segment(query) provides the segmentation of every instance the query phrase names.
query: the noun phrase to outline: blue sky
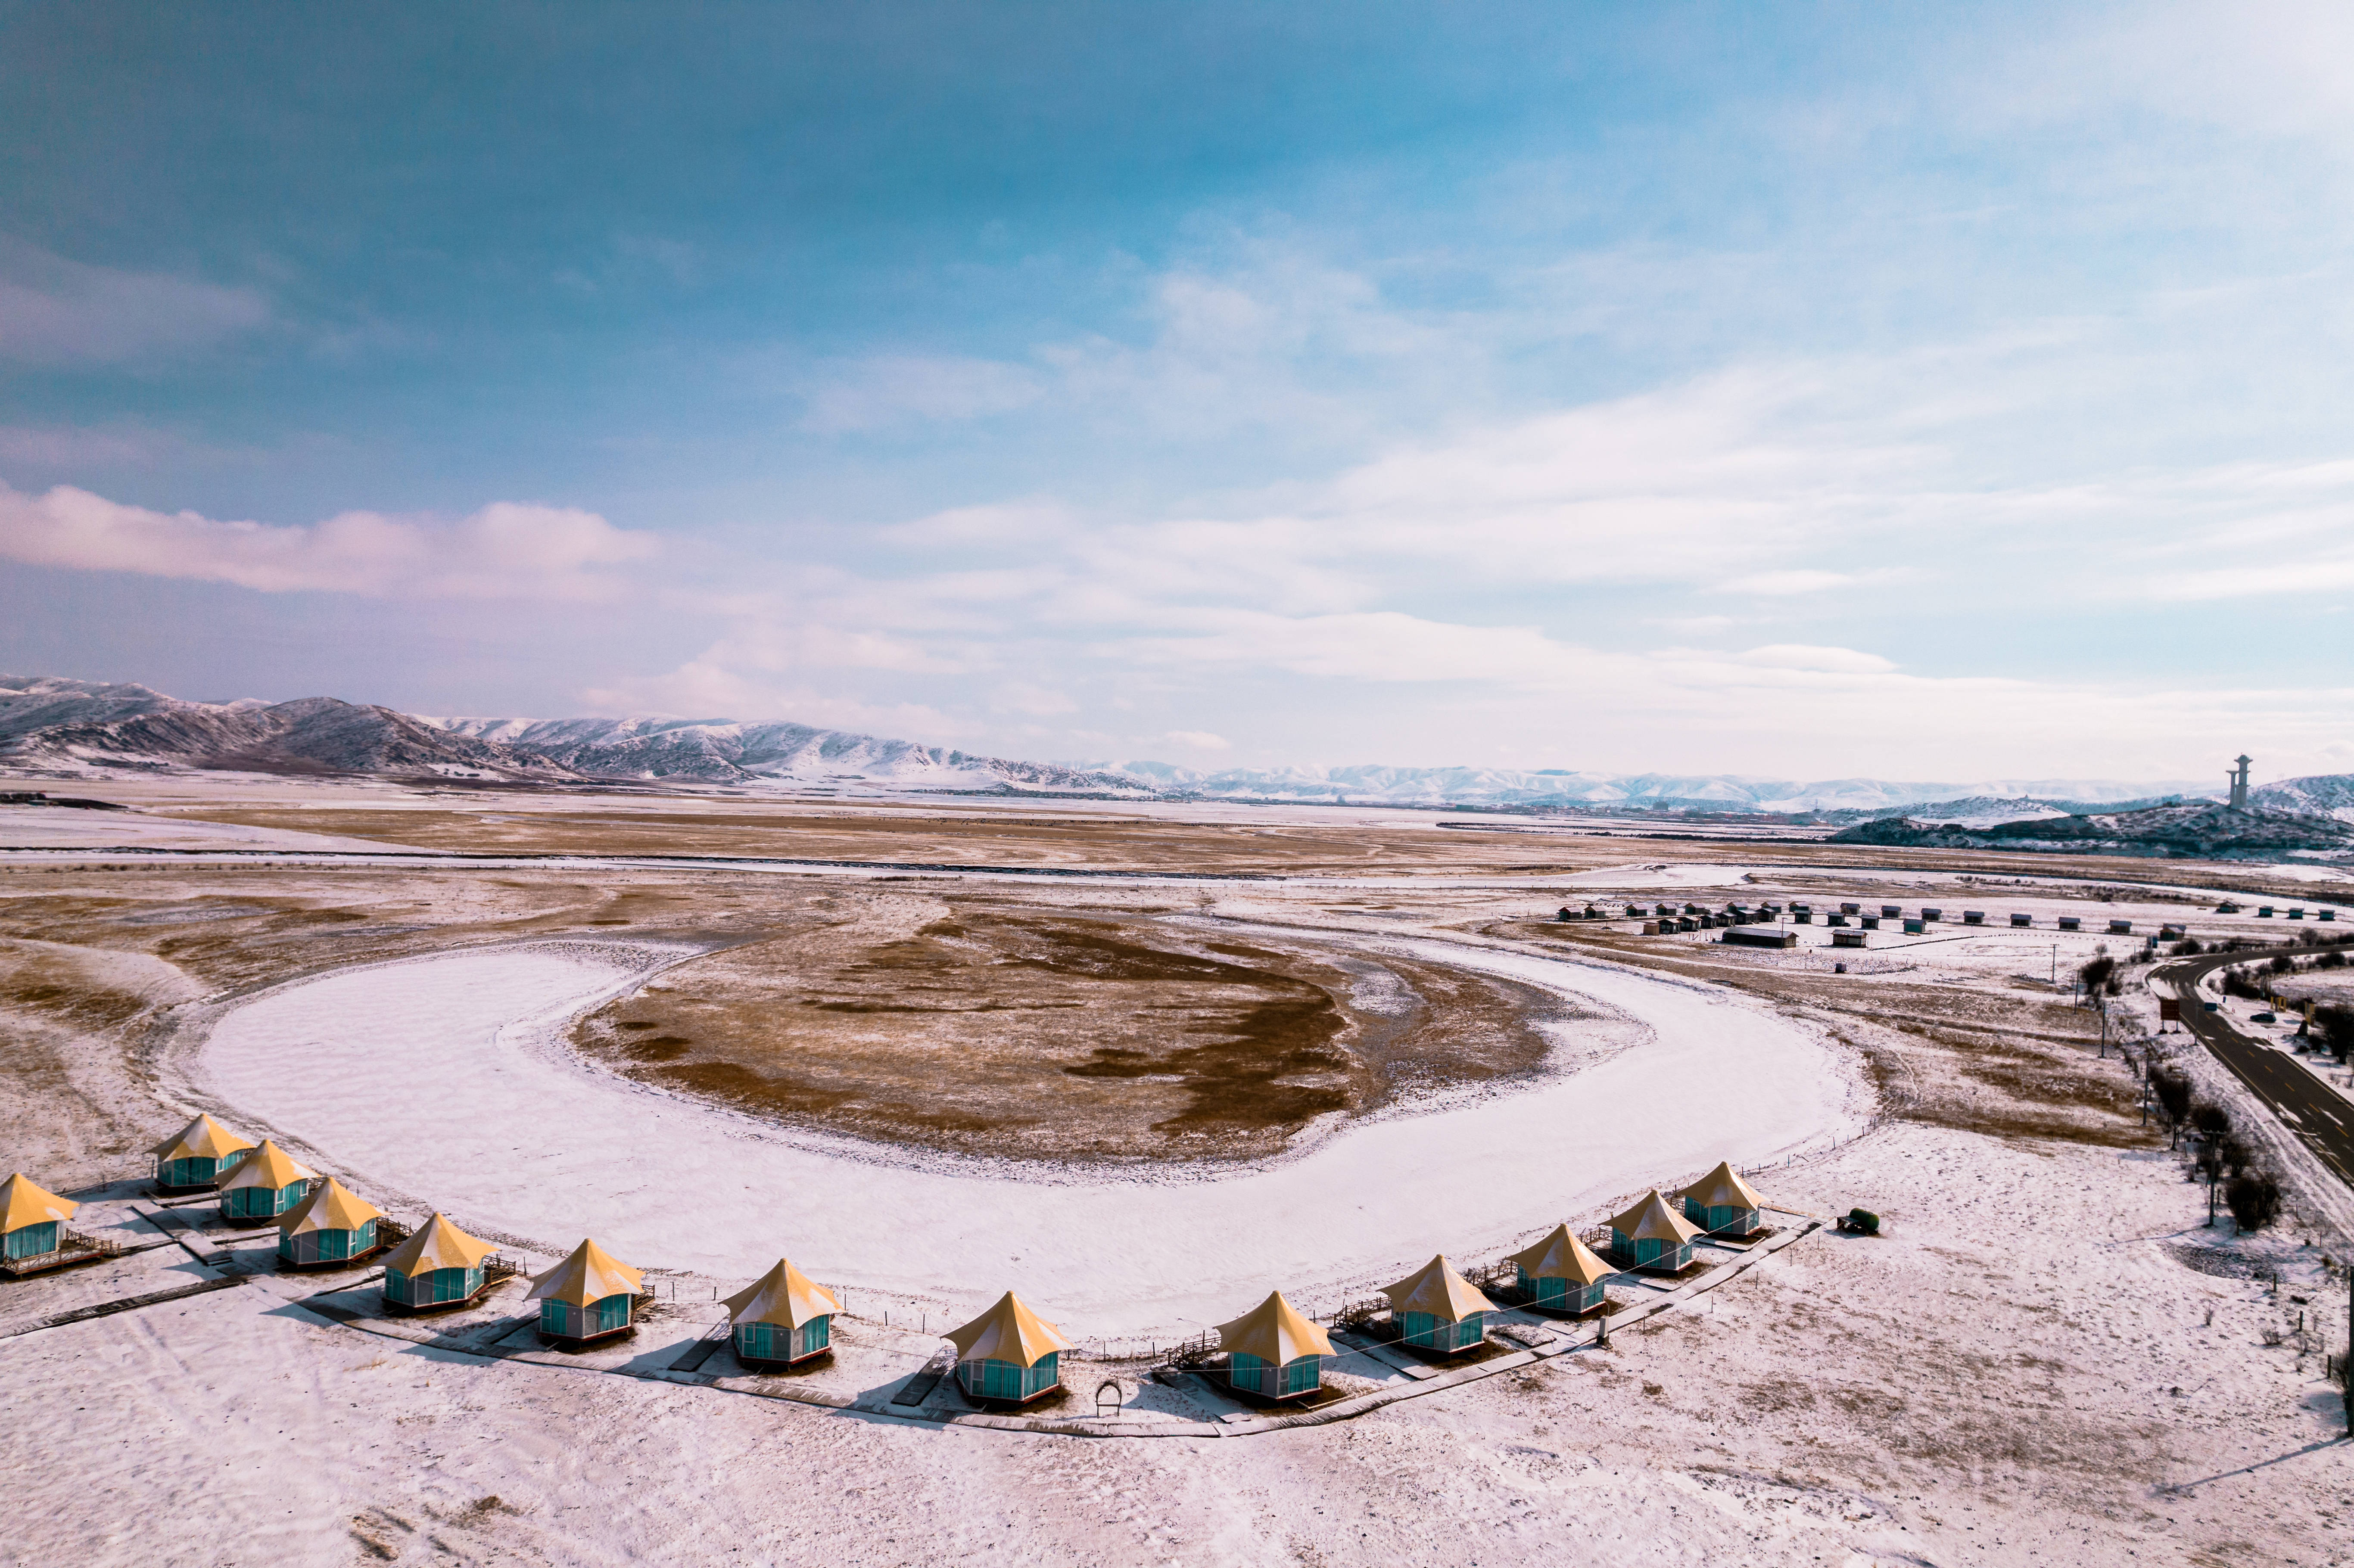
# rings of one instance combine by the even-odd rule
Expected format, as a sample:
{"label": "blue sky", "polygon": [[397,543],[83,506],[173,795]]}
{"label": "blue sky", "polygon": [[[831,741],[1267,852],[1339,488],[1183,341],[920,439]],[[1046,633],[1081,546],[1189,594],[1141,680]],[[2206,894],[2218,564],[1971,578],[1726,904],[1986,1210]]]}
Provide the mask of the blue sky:
{"label": "blue sky", "polygon": [[2203,778],[2244,747],[2265,776],[2353,769],[2354,449],[2348,268],[2354,22],[2329,7],[1437,6],[0,6],[0,669],[137,680],[189,696],[338,694],[428,712],[784,716],[1023,756],[1233,765],[1374,762],[1899,777]]}

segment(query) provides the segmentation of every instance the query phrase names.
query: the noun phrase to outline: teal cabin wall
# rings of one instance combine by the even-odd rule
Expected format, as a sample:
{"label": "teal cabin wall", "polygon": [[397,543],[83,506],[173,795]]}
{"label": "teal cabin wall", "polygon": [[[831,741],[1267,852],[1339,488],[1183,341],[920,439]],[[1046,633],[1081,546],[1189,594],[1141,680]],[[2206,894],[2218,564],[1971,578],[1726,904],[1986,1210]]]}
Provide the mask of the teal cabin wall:
{"label": "teal cabin wall", "polygon": [[967,1394],[980,1398],[1003,1400],[1025,1400],[1055,1386],[1059,1380],[1058,1352],[1049,1352],[1032,1367],[1024,1368],[1012,1362],[991,1359],[960,1361],[957,1367],[958,1383]]}
{"label": "teal cabin wall", "polygon": [[582,1339],[628,1327],[631,1321],[632,1297],[625,1293],[602,1298],[585,1308],[552,1299],[543,1299],[539,1330],[553,1338]]}
{"label": "teal cabin wall", "polygon": [[472,1268],[445,1268],[408,1276],[387,1270],[384,1277],[385,1298],[396,1305],[417,1307],[439,1305],[468,1299],[483,1287],[483,1271],[480,1266]]}
{"label": "teal cabin wall", "polygon": [[58,1251],[61,1229],[60,1222],[48,1221],[6,1232],[5,1239],[5,1255],[11,1259],[42,1255]]}
{"label": "teal cabin wall", "polygon": [[1442,1351],[1452,1351],[1478,1343],[1484,1338],[1484,1313],[1474,1312],[1457,1322],[1443,1322],[1433,1314],[1416,1312],[1395,1314],[1403,1342],[1416,1347]]}
{"label": "teal cabin wall", "polygon": [[795,1361],[830,1348],[830,1315],[822,1315],[795,1329],[771,1323],[748,1323],[735,1326],[735,1351],[741,1359],[779,1362]]}

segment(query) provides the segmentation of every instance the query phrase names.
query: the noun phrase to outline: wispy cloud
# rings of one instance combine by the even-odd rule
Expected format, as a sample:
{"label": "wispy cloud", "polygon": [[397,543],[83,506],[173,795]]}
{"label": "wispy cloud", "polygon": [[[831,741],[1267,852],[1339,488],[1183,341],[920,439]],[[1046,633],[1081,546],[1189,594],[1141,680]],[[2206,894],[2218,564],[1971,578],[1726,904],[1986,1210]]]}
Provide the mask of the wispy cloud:
{"label": "wispy cloud", "polygon": [[186,355],[260,327],[271,317],[269,302],[258,292],[159,273],[121,270],[80,263],[19,241],[0,239],[0,357],[42,365],[113,365]]}
{"label": "wispy cloud", "polygon": [[1007,413],[1038,402],[1046,394],[1045,379],[1031,367],[981,359],[901,355],[875,356],[825,370],[809,392],[802,428],[820,434],[869,433],[925,421],[966,421]]}

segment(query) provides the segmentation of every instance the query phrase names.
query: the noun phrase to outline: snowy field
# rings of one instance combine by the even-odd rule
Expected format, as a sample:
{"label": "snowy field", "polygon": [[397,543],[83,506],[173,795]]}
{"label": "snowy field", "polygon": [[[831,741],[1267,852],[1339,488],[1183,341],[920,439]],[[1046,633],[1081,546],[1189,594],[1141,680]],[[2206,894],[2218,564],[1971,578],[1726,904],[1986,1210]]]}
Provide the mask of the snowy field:
{"label": "snowy field", "polygon": [[[323,1322],[253,1286],[0,1342],[16,1418],[0,1424],[0,1461],[14,1479],[9,1563],[628,1564],[636,1563],[1177,1564],[1507,1563],[1994,1568],[2354,1563],[2354,1470],[2304,1303],[2345,1305],[2296,1236],[2237,1239],[2202,1226],[2204,1202],[2161,1151],[2030,1146],[1899,1124],[1782,1173],[1791,1197],[1808,1208],[1872,1201],[1890,1221],[1882,1239],[1809,1238],[1708,1303],[1522,1376],[1500,1377],[1389,1408],[1375,1418],[1252,1438],[1093,1442],[926,1426],[644,1380],[477,1359],[380,1340]],[[195,1270],[167,1249],[130,1289],[186,1283]]]}
{"label": "snowy field", "polygon": [[1434,943],[1405,943],[1418,954],[1556,990],[1639,1022],[1649,1038],[1616,1056],[1509,1093],[1349,1128],[1292,1157],[1253,1167],[1193,1167],[1092,1180],[1055,1169],[903,1155],[873,1146],[791,1135],[736,1113],[650,1090],[581,1064],[563,1038],[567,1021],[689,955],[689,949],[568,942],[443,956],[337,972],[267,992],[221,1018],[202,1052],[197,1082],[251,1137],[270,1130],[388,1207],[446,1210],[462,1224],[550,1255],[589,1233],[632,1263],[735,1279],[752,1277],[782,1252],[820,1279],[960,1311],[1013,1287],[1076,1335],[1124,1336],[1190,1330],[1239,1312],[1274,1287],[1317,1307],[1365,1292],[1439,1251],[1478,1257],[1646,1186],[1688,1179],[1722,1159],[1754,1167],[1855,1130],[1861,1099],[1850,1072],[1809,1029],[1721,992],[1611,969]]}

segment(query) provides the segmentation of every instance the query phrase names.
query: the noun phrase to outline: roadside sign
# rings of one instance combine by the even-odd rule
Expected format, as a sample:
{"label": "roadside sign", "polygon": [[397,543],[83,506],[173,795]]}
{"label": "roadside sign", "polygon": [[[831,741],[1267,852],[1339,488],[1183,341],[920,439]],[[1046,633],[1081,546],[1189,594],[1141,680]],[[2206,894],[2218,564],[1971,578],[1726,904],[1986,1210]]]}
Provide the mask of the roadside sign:
{"label": "roadside sign", "polygon": [[2162,1022],[2175,1022],[2180,1019],[2180,1004],[2179,1000],[2174,998],[2160,998],[2159,1002],[2159,1017]]}

